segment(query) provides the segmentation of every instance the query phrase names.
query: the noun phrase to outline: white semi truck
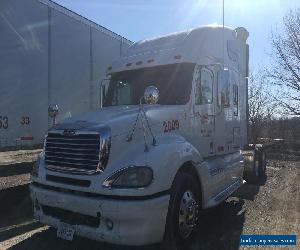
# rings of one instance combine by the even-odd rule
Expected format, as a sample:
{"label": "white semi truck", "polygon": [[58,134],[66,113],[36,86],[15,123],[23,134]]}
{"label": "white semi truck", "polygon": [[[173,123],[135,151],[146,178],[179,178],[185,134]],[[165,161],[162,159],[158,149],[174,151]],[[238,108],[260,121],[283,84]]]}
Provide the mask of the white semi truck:
{"label": "white semi truck", "polygon": [[265,172],[265,156],[261,147],[249,147],[247,140],[247,100],[248,46],[246,42],[249,32],[244,28],[232,28],[217,26],[205,26],[199,28],[134,43],[120,60],[114,62],[107,70],[107,79],[100,84],[103,95],[102,108],[95,112],[87,113],[67,119],[51,128],[45,137],[44,148],[32,173],[31,195],[33,203],[35,218],[45,224],[55,227],[59,237],[71,240],[75,234],[106,242],[127,245],[142,245],[160,242],[182,246],[188,244],[196,233],[199,220],[199,212],[204,209],[215,206],[223,201],[243,184],[243,179],[257,181]]}

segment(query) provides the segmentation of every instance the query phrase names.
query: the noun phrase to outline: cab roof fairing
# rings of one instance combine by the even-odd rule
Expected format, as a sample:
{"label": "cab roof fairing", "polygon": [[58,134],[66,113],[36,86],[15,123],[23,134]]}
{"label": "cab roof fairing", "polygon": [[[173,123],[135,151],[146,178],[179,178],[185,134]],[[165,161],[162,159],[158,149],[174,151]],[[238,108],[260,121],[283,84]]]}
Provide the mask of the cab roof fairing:
{"label": "cab roof fairing", "polygon": [[[244,64],[243,59],[245,53],[237,46],[237,43],[241,43],[245,45],[248,35],[246,28],[239,28],[235,29],[227,27],[219,26],[203,26],[201,27],[181,32],[173,33],[165,36],[143,40],[136,42],[128,48],[126,52],[121,59],[113,62],[111,69],[107,73],[117,72],[161,65],[180,63],[193,63],[202,65],[223,64],[223,34],[224,36],[224,67],[239,70],[244,67],[239,66],[239,64]],[[181,58],[175,58],[175,56],[179,56]],[[148,60],[152,60],[149,64]]]}

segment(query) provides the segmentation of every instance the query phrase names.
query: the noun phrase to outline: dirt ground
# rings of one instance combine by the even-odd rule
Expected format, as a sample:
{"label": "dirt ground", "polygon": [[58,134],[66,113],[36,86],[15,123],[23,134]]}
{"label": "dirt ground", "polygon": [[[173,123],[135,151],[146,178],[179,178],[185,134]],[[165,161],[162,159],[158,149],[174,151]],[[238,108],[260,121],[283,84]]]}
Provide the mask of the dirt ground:
{"label": "dirt ground", "polygon": [[[290,158],[283,160],[268,159],[266,180],[259,185],[244,184],[238,191],[217,207],[203,212],[199,232],[191,247],[192,250],[232,250],[265,249],[300,249],[300,161]],[[101,249],[105,250],[122,249],[132,249],[134,248],[105,244],[76,236],[72,242],[56,239],[56,231],[33,220],[29,195],[28,184],[30,180],[29,173],[39,152],[38,150],[28,151],[4,152],[0,153],[0,249],[45,249],[49,250],[72,249]],[[298,239],[297,247],[239,247],[239,238],[241,234],[296,234]],[[142,250],[158,249],[157,245],[133,249]]]}

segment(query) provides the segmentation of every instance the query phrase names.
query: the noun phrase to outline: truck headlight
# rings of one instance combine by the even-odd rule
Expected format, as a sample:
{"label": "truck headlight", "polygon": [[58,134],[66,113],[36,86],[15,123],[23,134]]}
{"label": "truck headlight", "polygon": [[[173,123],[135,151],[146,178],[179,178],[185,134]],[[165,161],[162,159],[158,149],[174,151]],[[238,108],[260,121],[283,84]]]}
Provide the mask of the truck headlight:
{"label": "truck headlight", "polygon": [[121,170],[115,173],[104,181],[103,184],[104,187],[123,188],[139,188],[148,186],[152,182],[153,176],[153,172],[151,168],[147,167],[143,167],[131,166],[133,167],[128,167]]}

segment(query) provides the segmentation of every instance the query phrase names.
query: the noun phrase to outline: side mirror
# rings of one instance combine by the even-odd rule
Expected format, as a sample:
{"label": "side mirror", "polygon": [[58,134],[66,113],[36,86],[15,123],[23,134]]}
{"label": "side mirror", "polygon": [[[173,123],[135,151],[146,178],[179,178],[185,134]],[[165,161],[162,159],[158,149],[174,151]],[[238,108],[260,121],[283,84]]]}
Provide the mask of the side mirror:
{"label": "side mirror", "polygon": [[110,78],[105,78],[101,80],[100,85],[100,108],[104,107],[103,106],[103,103],[105,98],[108,86],[109,86]]}
{"label": "side mirror", "polygon": [[159,98],[159,91],[157,87],[153,86],[149,86],[145,89],[144,94],[144,99],[146,104],[156,104],[158,102]]}
{"label": "side mirror", "polygon": [[228,69],[222,69],[222,70],[218,72],[218,94],[217,92],[218,98],[218,105],[220,108],[221,110],[223,107],[227,107],[231,104],[229,102],[230,98],[229,96],[230,90],[229,80],[230,76],[229,71]]}
{"label": "side mirror", "polygon": [[59,108],[57,104],[50,104],[48,107],[48,116],[53,119],[52,120],[53,125],[57,124],[56,123],[56,116],[57,116],[59,112]]}
{"label": "side mirror", "polygon": [[48,108],[48,116],[52,118],[53,118],[57,116],[59,112],[59,108],[57,104],[50,104]]}

